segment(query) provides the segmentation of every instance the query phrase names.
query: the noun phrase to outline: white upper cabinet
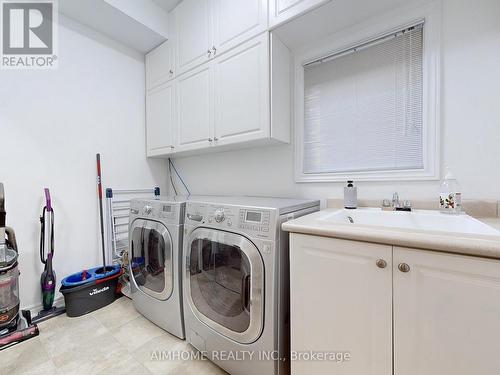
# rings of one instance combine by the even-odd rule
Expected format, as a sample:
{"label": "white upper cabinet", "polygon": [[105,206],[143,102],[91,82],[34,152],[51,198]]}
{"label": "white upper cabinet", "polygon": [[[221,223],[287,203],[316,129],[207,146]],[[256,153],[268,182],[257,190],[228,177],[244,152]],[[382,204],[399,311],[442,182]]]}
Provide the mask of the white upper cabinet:
{"label": "white upper cabinet", "polygon": [[313,9],[318,6],[331,1],[332,0],[269,0],[269,26],[272,27],[279,25]]}
{"label": "white upper cabinet", "polygon": [[209,147],[213,140],[213,79],[212,66],[209,64],[197,68],[182,76],[178,80],[178,106],[177,127],[178,141],[175,151],[187,151]]}
{"label": "white upper cabinet", "polygon": [[[500,357],[498,351],[500,340],[500,262],[495,260],[406,249],[394,247],[394,254],[394,375],[440,375],[444,374],[463,375],[477,374],[486,375],[495,375],[499,373],[500,365]],[[407,265],[406,272],[399,271],[400,265]]]}
{"label": "white upper cabinet", "polygon": [[291,348],[293,352],[300,353],[334,351],[342,354],[347,351],[351,357],[343,363],[330,360],[296,360],[291,363],[293,375],[330,374],[359,375],[392,375],[392,250],[391,246],[303,235],[292,233],[290,245],[291,334]]}
{"label": "white upper cabinet", "polygon": [[268,11],[267,0],[212,0],[213,8],[214,42],[216,49],[216,55],[224,52],[267,30],[268,18]]}
{"label": "white upper cabinet", "polygon": [[215,128],[214,139],[217,145],[241,142],[270,137],[269,74],[269,37],[266,33],[240,46],[220,57],[214,61],[215,103]]}
{"label": "white upper cabinet", "polygon": [[145,58],[146,72],[146,89],[149,90],[173,78],[174,78],[174,61],[172,43],[167,41],[162,44],[148,53]]}
{"label": "white upper cabinet", "polygon": [[167,154],[173,151],[175,142],[174,138],[175,120],[175,81],[169,81],[147,92],[146,97],[147,151],[147,156],[154,156]]}
{"label": "white upper cabinet", "polygon": [[212,15],[211,6],[212,0],[183,0],[174,10],[176,30],[177,52],[177,67],[180,74],[201,64],[207,61],[212,57],[213,51]]}

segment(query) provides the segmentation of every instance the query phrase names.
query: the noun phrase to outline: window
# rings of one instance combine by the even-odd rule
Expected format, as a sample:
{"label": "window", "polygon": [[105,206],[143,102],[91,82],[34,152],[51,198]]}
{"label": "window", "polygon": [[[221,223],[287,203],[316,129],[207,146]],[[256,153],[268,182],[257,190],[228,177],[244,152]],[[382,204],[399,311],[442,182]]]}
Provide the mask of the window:
{"label": "window", "polygon": [[426,78],[426,64],[424,44],[424,20],[411,25],[338,51],[301,64],[303,75],[302,99],[303,112],[297,139],[298,153],[300,159],[296,160],[299,181],[333,181],[354,178],[362,180],[436,179],[436,145],[437,131],[430,114],[431,108],[425,108],[433,96],[425,93],[432,88]]}

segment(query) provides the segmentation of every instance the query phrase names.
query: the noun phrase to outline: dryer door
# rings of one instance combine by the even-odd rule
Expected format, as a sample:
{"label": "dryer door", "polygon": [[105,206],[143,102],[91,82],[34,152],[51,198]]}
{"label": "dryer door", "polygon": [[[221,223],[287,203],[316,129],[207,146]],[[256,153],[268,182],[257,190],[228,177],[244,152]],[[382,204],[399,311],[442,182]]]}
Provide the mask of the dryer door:
{"label": "dryer door", "polygon": [[172,239],[166,226],[159,222],[151,220],[136,219],[131,225],[130,232],[130,275],[138,289],[154,298],[161,300],[165,300],[169,298],[173,290],[173,282]]}
{"label": "dryer door", "polygon": [[264,317],[264,269],[263,262],[258,249],[251,241],[241,235],[213,229],[199,228],[194,230],[186,244],[187,256],[187,267],[185,281],[187,297],[192,310],[198,319],[219,333],[239,343],[250,343],[256,341],[262,333]]}

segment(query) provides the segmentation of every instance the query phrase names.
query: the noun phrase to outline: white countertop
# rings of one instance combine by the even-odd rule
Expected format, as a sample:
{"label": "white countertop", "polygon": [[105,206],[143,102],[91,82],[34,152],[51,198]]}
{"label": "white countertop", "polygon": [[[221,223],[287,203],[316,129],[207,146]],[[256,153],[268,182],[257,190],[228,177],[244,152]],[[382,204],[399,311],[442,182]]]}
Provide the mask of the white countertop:
{"label": "white countertop", "polygon": [[[335,212],[339,209],[328,209],[283,223],[283,230],[294,233],[299,233],[327,237],[337,238],[384,244],[396,246],[415,248],[445,252],[493,258],[500,259],[500,236],[456,233],[395,228],[380,226],[343,223],[334,223],[319,219],[324,217],[325,212]],[[500,231],[500,218],[479,218],[480,221]]]}

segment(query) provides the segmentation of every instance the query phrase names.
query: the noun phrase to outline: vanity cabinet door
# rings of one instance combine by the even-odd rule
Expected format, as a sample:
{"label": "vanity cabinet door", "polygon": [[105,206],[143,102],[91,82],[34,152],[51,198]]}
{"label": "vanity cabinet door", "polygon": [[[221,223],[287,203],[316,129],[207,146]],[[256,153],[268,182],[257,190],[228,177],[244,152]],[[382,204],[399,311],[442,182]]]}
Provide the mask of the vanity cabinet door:
{"label": "vanity cabinet door", "polygon": [[394,375],[441,375],[445,374],[462,375],[478,374],[485,375],[497,375],[500,370],[500,358],[498,351],[500,344],[500,261],[471,257],[399,248],[395,247],[393,267],[394,277]]}
{"label": "vanity cabinet door", "polygon": [[216,50],[216,56],[263,32],[267,29],[268,17],[268,11],[267,0],[213,0],[214,9],[214,39]]}
{"label": "vanity cabinet door", "polygon": [[[388,375],[392,373],[392,252],[391,246],[312,236],[292,233],[290,245],[291,295],[291,327],[292,375],[331,374],[356,375]],[[316,352],[350,352],[350,359],[344,362],[309,360],[294,360],[293,354]]]}

